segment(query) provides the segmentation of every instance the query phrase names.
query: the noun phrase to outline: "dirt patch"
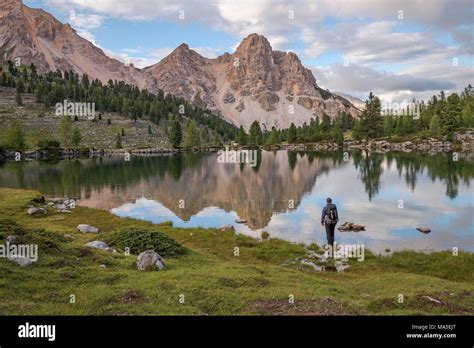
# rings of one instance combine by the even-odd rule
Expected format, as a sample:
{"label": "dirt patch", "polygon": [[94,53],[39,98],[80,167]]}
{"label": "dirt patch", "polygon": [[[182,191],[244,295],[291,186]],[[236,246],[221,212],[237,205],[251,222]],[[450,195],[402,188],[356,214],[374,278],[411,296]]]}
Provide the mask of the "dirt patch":
{"label": "dirt patch", "polygon": [[120,301],[123,303],[140,303],[144,299],[144,295],[142,292],[134,291],[127,291],[121,296]]}
{"label": "dirt patch", "polygon": [[245,310],[246,313],[268,315],[316,315],[349,315],[353,314],[349,309],[344,308],[343,304],[329,297],[312,300],[295,300],[295,303],[289,303],[288,299],[258,300],[250,307]]}
{"label": "dirt patch", "polygon": [[423,294],[419,294],[416,296],[416,300],[421,302],[426,306],[440,307],[445,309],[449,314],[464,315],[474,315],[474,308],[469,308],[463,307],[457,304],[451,302],[459,302],[466,297],[469,297],[471,293],[465,290],[464,292],[450,296],[446,293],[430,295]]}

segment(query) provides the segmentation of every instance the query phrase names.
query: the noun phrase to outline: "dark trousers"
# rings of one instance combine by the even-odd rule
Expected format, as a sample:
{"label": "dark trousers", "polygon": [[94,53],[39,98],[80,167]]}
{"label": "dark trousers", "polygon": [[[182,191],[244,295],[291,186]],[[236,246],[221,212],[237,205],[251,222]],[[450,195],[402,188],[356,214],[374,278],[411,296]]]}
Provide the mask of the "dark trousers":
{"label": "dark trousers", "polygon": [[334,236],[335,228],[336,224],[325,224],[325,228],[327,237],[328,244],[332,246],[334,245]]}

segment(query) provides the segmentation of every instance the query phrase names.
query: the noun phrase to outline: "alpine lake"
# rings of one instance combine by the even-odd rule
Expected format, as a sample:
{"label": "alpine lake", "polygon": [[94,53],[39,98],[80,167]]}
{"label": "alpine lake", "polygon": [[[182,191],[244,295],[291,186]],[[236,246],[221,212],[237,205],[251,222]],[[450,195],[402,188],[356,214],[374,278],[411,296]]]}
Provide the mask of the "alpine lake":
{"label": "alpine lake", "polygon": [[[108,210],[119,216],[146,220],[157,223],[171,221],[176,227],[218,227],[232,224],[237,232],[259,238],[264,230],[272,237],[297,242],[325,244],[326,236],[320,222],[321,212],[327,198],[331,196],[339,211],[339,226],[346,221],[364,225],[366,230],[358,232],[336,232],[336,243],[361,244],[377,253],[407,249],[420,251],[459,250],[474,251],[474,198],[472,185],[474,176],[474,160],[470,153],[461,153],[456,157],[449,153],[392,152],[338,151],[325,152],[280,150],[276,151],[258,150],[254,163],[220,163],[218,153],[186,153],[162,156],[133,156],[127,161],[120,155],[56,161],[33,161],[7,162],[0,164],[0,187],[31,189],[37,190],[49,197],[63,197],[76,198],[78,205]],[[420,233],[416,227],[430,227],[431,233]]]}

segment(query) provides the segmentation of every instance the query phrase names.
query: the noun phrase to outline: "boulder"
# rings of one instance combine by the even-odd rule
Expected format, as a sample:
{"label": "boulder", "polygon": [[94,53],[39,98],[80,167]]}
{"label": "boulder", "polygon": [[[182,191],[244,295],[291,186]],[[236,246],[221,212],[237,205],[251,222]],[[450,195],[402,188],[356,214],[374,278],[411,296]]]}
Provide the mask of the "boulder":
{"label": "boulder", "polygon": [[33,197],[32,202],[34,202],[40,204],[45,204],[45,197],[42,195],[39,196],[34,198]]}
{"label": "boulder", "polygon": [[74,199],[67,199],[62,203],[69,209],[74,209],[76,207],[76,203]]}
{"label": "boulder", "polygon": [[346,222],[339,227],[338,226],[338,230],[342,232],[349,232],[347,231],[354,232],[365,231],[365,226],[357,224],[355,224],[351,222]]}
{"label": "boulder", "polygon": [[20,256],[16,256],[18,257],[9,257],[9,261],[10,260],[18,264],[19,266],[24,267],[30,266],[32,264],[32,260],[26,257]]}
{"label": "boulder", "polygon": [[67,208],[67,206],[65,204],[61,203],[62,204],[57,204],[53,205],[53,208],[57,209],[59,211],[66,210]]}
{"label": "boulder", "polygon": [[105,250],[109,247],[108,246],[105,242],[99,241],[93,241],[86,243],[84,246],[86,247],[98,249]]}
{"label": "boulder", "polygon": [[146,250],[138,255],[137,260],[137,269],[143,271],[143,270],[152,269],[156,269],[160,270],[164,268],[165,265],[164,260],[159,254],[152,250]]}
{"label": "boulder", "polygon": [[85,224],[79,224],[76,229],[83,233],[99,233],[99,229],[95,227]]}
{"label": "boulder", "polygon": [[427,234],[431,232],[431,229],[427,227],[419,227],[415,229],[418,231],[426,234]]}
{"label": "boulder", "polygon": [[47,214],[47,210],[43,208],[33,207],[29,207],[27,211],[29,215],[45,215]]}

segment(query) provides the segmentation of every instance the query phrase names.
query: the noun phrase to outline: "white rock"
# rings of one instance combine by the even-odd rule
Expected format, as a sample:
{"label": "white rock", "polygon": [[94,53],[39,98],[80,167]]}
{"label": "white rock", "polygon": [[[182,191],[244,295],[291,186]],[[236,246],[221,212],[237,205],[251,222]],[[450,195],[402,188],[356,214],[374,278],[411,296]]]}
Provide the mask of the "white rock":
{"label": "white rock", "polygon": [[85,246],[87,247],[94,248],[98,249],[105,250],[109,247],[108,246],[105,242],[99,241],[91,241],[93,242],[86,243]]}
{"label": "white rock", "polygon": [[27,211],[29,215],[43,215],[47,214],[47,210],[43,208],[31,207],[27,209]]}
{"label": "white rock", "polygon": [[19,266],[24,267],[30,266],[32,263],[31,259],[30,259],[26,257],[19,256],[17,257],[11,257],[8,259],[18,264]]}
{"label": "white rock", "polygon": [[152,250],[148,250],[139,254],[137,258],[137,266],[138,270],[145,270],[150,268],[152,269],[156,269],[160,270],[164,268],[165,265],[164,260],[159,254]]}
{"label": "white rock", "polygon": [[99,229],[95,227],[85,224],[79,224],[76,229],[83,233],[99,233]]}

